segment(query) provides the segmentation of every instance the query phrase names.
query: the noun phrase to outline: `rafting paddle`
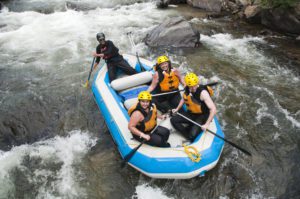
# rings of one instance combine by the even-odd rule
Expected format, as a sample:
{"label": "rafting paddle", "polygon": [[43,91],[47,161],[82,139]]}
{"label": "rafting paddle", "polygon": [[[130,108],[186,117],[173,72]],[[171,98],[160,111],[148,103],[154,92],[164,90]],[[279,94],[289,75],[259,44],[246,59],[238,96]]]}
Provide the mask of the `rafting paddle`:
{"label": "rafting paddle", "polygon": [[94,63],[96,58],[94,57],[92,62],[89,74],[88,78],[86,82],[83,86],[83,87],[87,88],[89,86],[89,82],[91,75],[91,74],[93,70]]}
{"label": "rafting paddle", "polygon": [[[220,136],[208,129],[206,129],[208,132],[223,140],[233,146],[240,150],[249,156],[252,156],[251,153],[244,149],[240,147],[234,143]],[[202,127],[202,126],[189,118],[185,116],[180,113],[177,112],[176,114],[182,117],[196,125],[200,127]]]}
{"label": "rafting paddle", "polygon": [[[129,160],[133,157],[136,152],[146,141],[144,138],[143,141],[136,147],[125,156],[121,164],[121,168],[125,168],[124,167]],[[155,131],[158,126],[158,123],[155,128],[150,132],[150,135]]]}
{"label": "rafting paddle", "polygon": [[133,32],[128,32],[127,35],[131,44],[131,45],[134,50],[136,54],[137,60],[140,66],[141,72],[147,71],[146,70],[140,61],[138,53],[136,49],[136,46],[131,35],[132,33]]}
{"label": "rafting paddle", "polygon": [[[160,96],[165,95],[171,94],[183,91],[185,90],[183,89],[179,90],[178,90],[167,92],[155,94],[152,94],[152,97]],[[212,83],[206,84],[204,85],[200,85],[203,86],[214,86],[218,84],[218,82],[214,82]]]}

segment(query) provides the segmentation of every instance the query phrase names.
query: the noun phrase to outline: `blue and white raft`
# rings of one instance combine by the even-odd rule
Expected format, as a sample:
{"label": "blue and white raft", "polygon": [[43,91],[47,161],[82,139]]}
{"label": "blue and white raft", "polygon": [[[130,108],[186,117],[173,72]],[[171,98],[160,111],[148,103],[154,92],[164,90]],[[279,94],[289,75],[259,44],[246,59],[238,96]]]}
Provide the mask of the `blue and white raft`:
{"label": "blue and white raft", "polygon": [[[163,121],[158,121],[159,124],[169,129],[171,134],[168,141],[172,146],[169,148],[163,148],[155,147],[143,144],[130,160],[129,165],[146,175],[153,178],[180,179],[186,179],[198,176],[202,176],[209,170],[215,167],[220,157],[224,144],[223,140],[208,132],[201,132],[194,142],[190,143],[186,146],[182,145],[187,141],[179,132],[175,131],[170,122],[170,117]],[[152,69],[153,63],[147,60],[140,58],[139,62],[135,56],[129,55],[123,55],[128,62],[138,73],[134,75],[121,77],[109,83],[107,68],[105,64],[101,67],[95,76],[92,86],[92,90],[97,104],[106,122],[107,126],[120,153],[123,158],[133,149],[141,143],[134,139],[131,133],[128,129],[128,123],[130,118],[127,111],[137,100],[137,96],[140,91],[146,90],[151,82],[153,73]],[[224,135],[216,118],[215,117],[209,128],[209,129],[224,138]],[[141,71],[140,63],[142,64],[147,71]]]}

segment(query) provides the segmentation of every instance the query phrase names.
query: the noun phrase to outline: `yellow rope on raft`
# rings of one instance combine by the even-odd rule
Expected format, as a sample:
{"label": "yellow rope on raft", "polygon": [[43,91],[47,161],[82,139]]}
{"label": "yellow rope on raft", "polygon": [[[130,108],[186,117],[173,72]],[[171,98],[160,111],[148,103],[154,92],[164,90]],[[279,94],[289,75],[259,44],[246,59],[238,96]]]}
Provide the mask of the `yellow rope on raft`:
{"label": "yellow rope on raft", "polygon": [[187,154],[190,159],[194,162],[199,162],[201,159],[201,155],[198,151],[194,146],[188,146],[185,144],[183,145],[185,153]]}

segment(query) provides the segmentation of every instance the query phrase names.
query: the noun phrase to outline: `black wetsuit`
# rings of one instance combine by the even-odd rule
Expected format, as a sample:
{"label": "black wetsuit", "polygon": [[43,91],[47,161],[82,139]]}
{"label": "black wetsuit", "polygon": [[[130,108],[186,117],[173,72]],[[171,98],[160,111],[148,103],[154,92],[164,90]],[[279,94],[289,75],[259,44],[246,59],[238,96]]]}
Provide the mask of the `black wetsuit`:
{"label": "black wetsuit", "polygon": [[[136,73],[136,71],[130,66],[126,60],[124,60],[123,56],[119,54],[119,49],[114,45],[112,41],[108,40],[106,40],[104,45],[99,44],[96,48],[96,53],[99,54],[104,54],[104,55],[103,59],[105,59],[107,65],[109,78],[110,82],[117,78],[116,77],[117,68],[121,69],[123,72],[129,75],[137,74]],[[96,63],[99,63],[100,61],[100,57],[97,57],[96,59]]]}

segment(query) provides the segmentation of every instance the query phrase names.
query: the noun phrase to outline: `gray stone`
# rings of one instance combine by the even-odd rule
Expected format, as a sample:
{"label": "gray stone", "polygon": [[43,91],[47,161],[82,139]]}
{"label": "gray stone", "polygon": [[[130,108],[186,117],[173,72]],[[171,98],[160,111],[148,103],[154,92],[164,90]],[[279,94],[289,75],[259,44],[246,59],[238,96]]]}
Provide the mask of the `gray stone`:
{"label": "gray stone", "polygon": [[187,3],[192,6],[194,7],[203,9],[209,11],[217,12],[221,12],[222,6],[222,0],[187,0]]}
{"label": "gray stone", "polygon": [[251,0],[236,0],[236,3],[241,5],[245,7],[246,6],[251,5]]}
{"label": "gray stone", "polygon": [[161,47],[165,46],[172,47],[194,47],[196,42],[200,40],[200,36],[198,32],[193,30],[191,24],[182,17],[173,17],[175,18],[170,18],[166,20],[161,24],[156,27],[148,33],[144,39],[145,44],[151,47]]}
{"label": "gray stone", "polygon": [[276,9],[264,10],[262,11],[261,18],[261,23],[271,29],[286,33],[294,34],[299,35],[300,33],[300,25],[299,14],[298,16],[294,9],[292,9],[274,8]]}
{"label": "gray stone", "polygon": [[252,5],[254,6],[247,6],[244,12],[245,18],[246,18],[248,22],[255,23],[260,23],[261,21],[261,10],[262,10],[260,6],[256,5]]}
{"label": "gray stone", "polygon": [[157,8],[167,8],[169,4],[170,0],[157,0],[156,3]]}

